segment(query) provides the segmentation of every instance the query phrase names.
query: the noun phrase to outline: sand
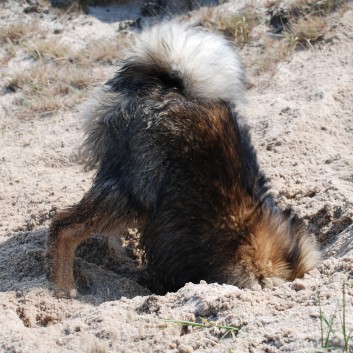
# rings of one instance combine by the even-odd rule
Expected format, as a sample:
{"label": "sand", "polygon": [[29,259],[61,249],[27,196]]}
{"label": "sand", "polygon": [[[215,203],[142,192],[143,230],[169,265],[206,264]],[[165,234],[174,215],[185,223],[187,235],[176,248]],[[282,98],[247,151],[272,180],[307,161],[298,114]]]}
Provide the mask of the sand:
{"label": "sand", "polygon": [[[45,240],[50,220],[55,210],[77,202],[91,184],[92,172],[83,171],[77,160],[79,146],[82,140],[80,107],[27,119],[18,113],[13,103],[17,93],[7,93],[3,85],[13,72],[29,64],[20,57],[0,67],[0,280],[0,351],[17,353],[72,352],[182,352],[321,352],[320,309],[332,323],[329,346],[343,347],[342,320],[344,312],[348,332],[353,329],[353,23],[353,7],[350,2],[346,11],[319,44],[305,50],[297,51],[291,61],[281,63],[270,73],[257,74],[251,67],[247,67],[249,86],[246,105],[240,108],[243,118],[250,124],[260,163],[281,206],[291,205],[300,216],[304,218],[311,233],[316,236],[323,253],[323,263],[302,278],[276,288],[256,291],[240,289],[234,286],[202,283],[188,284],[176,293],[156,297],[143,286],[144,270],[139,268],[130,244],[124,254],[108,245],[104,238],[94,237],[78,251],[75,268],[80,295],[74,299],[56,299],[45,275]],[[78,45],[102,33],[107,35],[119,29],[119,22],[92,14],[54,19],[50,11],[42,14],[41,25],[49,29],[62,26],[62,40]],[[22,18],[25,2],[0,2],[0,24]],[[204,322],[235,327],[240,329],[224,336],[225,330],[215,327],[185,327],[164,321],[168,319]],[[244,62],[257,51],[255,46],[239,51]],[[109,78],[115,67],[102,70],[102,82]],[[323,334],[327,334],[327,326],[323,322]],[[353,352],[352,339],[347,350]],[[230,2],[222,6],[236,5]]]}

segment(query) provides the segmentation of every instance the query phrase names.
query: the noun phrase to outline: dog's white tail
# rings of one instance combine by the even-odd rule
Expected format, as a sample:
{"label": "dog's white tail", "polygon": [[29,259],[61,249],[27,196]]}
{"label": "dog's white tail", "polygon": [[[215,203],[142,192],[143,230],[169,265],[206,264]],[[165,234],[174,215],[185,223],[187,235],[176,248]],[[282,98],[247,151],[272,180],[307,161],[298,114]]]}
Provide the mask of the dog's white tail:
{"label": "dog's white tail", "polygon": [[236,52],[228,41],[220,35],[208,32],[204,29],[174,22],[160,24],[145,31],[136,37],[136,45],[129,51],[128,56],[134,60],[152,66],[156,63],[166,71],[180,78],[184,87],[186,94],[191,97],[211,101],[222,100],[237,104],[241,103],[243,99],[244,76],[242,66]]}

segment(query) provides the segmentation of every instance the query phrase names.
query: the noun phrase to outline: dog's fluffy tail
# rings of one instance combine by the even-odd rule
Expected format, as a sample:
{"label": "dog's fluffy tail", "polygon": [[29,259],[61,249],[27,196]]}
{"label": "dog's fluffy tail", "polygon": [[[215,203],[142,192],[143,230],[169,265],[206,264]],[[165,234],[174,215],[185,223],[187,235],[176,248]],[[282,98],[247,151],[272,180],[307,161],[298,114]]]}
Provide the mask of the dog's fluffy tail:
{"label": "dog's fluffy tail", "polygon": [[[113,126],[116,132],[123,133],[126,122],[134,116],[142,116],[149,108],[146,98],[157,101],[159,92],[165,87],[169,91],[178,91],[187,98],[209,103],[224,101],[230,104],[239,105],[243,99],[243,73],[242,66],[234,49],[222,36],[210,33],[200,28],[174,22],[159,24],[137,36],[135,45],[126,54],[126,58],[120,63],[118,73],[98,91],[84,107],[84,125],[86,137],[84,145],[81,151],[81,158],[88,168],[94,168],[100,160],[106,157],[115,139],[120,139],[110,131]],[[136,111],[137,107],[141,110],[137,115]]]}
{"label": "dog's fluffy tail", "polygon": [[132,60],[138,63],[153,66],[157,66],[168,74],[179,78],[186,95],[193,98],[209,101],[217,101],[222,100],[239,105],[243,100],[244,75],[242,66],[236,52],[229,42],[221,36],[207,31],[201,28],[175,22],[160,24],[145,31],[136,38],[136,44],[128,54],[130,63]]}

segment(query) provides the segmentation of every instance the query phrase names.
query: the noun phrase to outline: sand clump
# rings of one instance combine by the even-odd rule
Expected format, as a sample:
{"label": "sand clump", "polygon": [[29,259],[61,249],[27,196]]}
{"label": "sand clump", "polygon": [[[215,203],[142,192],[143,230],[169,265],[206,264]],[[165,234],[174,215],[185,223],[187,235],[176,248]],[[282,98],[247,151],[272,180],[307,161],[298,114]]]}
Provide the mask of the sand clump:
{"label": "sand clump", "polygon": [[[5,48],[0,48],[1,67],[0,104],[0,352],[7,352],[215,352],[320,352],[321,342],[319,296],[322,310],[328,318],[333,318],[333,332],[330,336],[330,346],[344,347],[341,324],[343,308],[343,287],[345,283],[345,312],[348,331],[353,329],[353,47],[352,4],[348,2],[346,10],[318,44],[296,52],[289,62],[280,62],[272,72],[260,73],[247,66],[248,80],[247,103],[241,109],[242,116],[251,125],[253,141],[258,152],[259,160],[282,207],[290,205],[304,218],[310,231],[321,245],[324,259],[322,264],[302,278],[276,288],[258,291],[242,290],[234,286],[202,283],[188,284],[176,293],[156,297],[143,286],[147,275],[140,266],[140,255],[134,248],[134,233],[125,236],[125,250],[97,235],[79,249],[75,263],[75,273],[80,294],[77,299],[55,299],[45,273],[45,240],[50,221],[56,209],[78,202],[90,185],[93,172],[84,172],[78,162],[78,148],[82,139],[79,106],[29,118],[20,112],[16,102],[21,93],[7,91],[6,86],[14,71],[30,67],[32,61],[18,48],[16,57],[9,59]],[[51,31],[60,30],[56,37],[75,48],[101,36],[115,36],[121,25],[102,17],[107,11],[99,7],[90,14],[54,15],[51,9],[29,16],[38,16],[40,29]],[[24,3],[2,2],[0,12],[1,25],[22,18]],[[166,319],[207,322],[240,328],[237,333],[230,333],[221,339],[226,331],[217,327],[187,327],[165,322]],[[105,64],[92,70],[97,76],[91,86],[106,81],[114,71],[114,66]],[[255,41],[252,47],[245,47],[239,52],[245,63],[257,50]],[[353,352],[353,342],[349,341],[348,352]],[[231,1],[221,6],[228,9],[233,5]],[[148,20],[143,19],[142,24],[148,26]],[[140,16],[136,10],[131,16]]]}

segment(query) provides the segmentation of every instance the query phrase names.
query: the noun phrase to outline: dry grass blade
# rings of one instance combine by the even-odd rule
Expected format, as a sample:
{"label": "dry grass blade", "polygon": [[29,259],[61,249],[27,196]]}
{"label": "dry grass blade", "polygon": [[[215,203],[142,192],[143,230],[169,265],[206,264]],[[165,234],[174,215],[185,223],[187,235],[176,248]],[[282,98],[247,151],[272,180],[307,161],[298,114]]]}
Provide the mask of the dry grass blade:
{"label": "dry grass blade", "polygon": [[246,7],[238,13],[232,16],[226,17],[219,17],[211,24],[216,26],[218,29],[224,33],[224,35],[235,41],[238,46],[242,46],[249,42],[251,38],[251,34],[253,29],[259,22],[259,18],[254,7]]}
{"label": "dry grass blade", "polygon": [[306,45],[309,43],[313,43],[322,38],[326,31],[326,22],[324,18],[320,16],[305,16],[307,17],[300,18],[292,22],[291,22],[289,34],[293,37],[297,44]]}
{"label": "dry grass blade", "polygon": [[264,42],[264,49],[262,53],[256,57],[254,64],[257,71],[262,72],[266,72],[270,70],[274,67],[281,62],[285,62],[291,59],[295,50],[297,44],[292,37],[288,36],[287,38],[279,40],[278,39],[266,38]]}
{"label": "dry grass blade", "polygon": [[[75,52],[67,45],[53,38],[50,39],[28,34],[28,27],[21,25],[13,27],[7,27],[6,31],[2,28],[2,38],[13,52],[12,57],[15,57],[17,48],[24,49],[34,59],[33,66],[21,72],[14,73],[5,83],[5,88],[10,92],[18,92],[15,103],[25,115],[32,116],[37,113],[54,112],[61,109],[69,108],[81,101],[88,86],[92,84],[93,79],[92,68],[99,62],[112,63],[121,58],[121,50],[127,46],[130,40],[129,36],[121,35],[113,40],[104,39],[91,42],[83,50]],[[3,63],[10,60],[10,53],[2,59]],[[12,43],[12,40],[17,41],[21,48]]]}
{"label": "dry grass blade", "polygon": [[38,24],[35,22],[31,22],[27,23],[23,22],[16,23],[13,23],[3,26],[0,27],[0,43],[2,44],[6,43],[10,41],[13,44],[19,44],[23,39],[28,37],[31,33],[38,31]]}
{"label": "dry grass blade", "polygon": [[48,113],[53,113],[63,108],[63,102],[61,98],[57,96],[53,95],[50,95],[46,96],[41,96],[36,99],[22,101],[23,106],[27,107],[32,113],[41,113],[39,114]]}
{"label": "dry grass blade", "polygon": [[[330,29],[328,23],[332,22],[332,19],[342,14],[346,9],[347,0],[297,0],[287,4],[282,1],[274,0],[266,3],[267,12],[271,17],[269,22],[272,30],[272,37],[276,36],[280,44],[276,44],[274,40],[271,46],[265,45],[264,56],[258,60],[258,64],[260,71],[266,71],[271,69],[279,62],[283,60],[288,60],[293,54],[297,48],[301,48],[312,47],[312,44],[322,39]],[[333,14],[334,10],[338,13]]]}
{"label": "dry grass blade", "polygon": [[65,108],[71,107],[82,99],[82,92],[92,83],[92,76],[90,70],[72,66],[58,68],[54,65],[43,64],[37,66],[32,69],[15,74],[7,83],[7,87],[14,91],[20,91],[21,95],[16,101],[16,104],[27,114],[35,113],[52,112]]}
{"label": "dry grass blade", "polygon": [[39,40],[36,42],[29,41],[26,46],[26,48],[29,53],[33,58],[41,60],[45,59],[48,60],[53,60],[64,59],[69,60],[73,55],[71,49],[66,45],[61,43],[54,40]]}
{"label": "dry grass blade", "polygon": [[320,15],[324,16],[329,14],[331,12],[335,11],[347,2],[347,0],[296,0],[291,6],[290,10],[293,15],[300,16],[311,15],[315,14],[316,15]]}
{"label": "dry grass blade", "polygon": [[79,62],[82,65],[94,62],[104,62],[112,64],[121,58],[122,51],[131,45],[132,39],[129,37],[120,35],[113,39],[103,39],[90,42],[85,48],[78,52],[75,56],[75,61]]}
{"label": "dry grass blade", "polygon": [[79,67],[69,67],[63,70],[65,71],[61,74],[64,75],[63,80],[69,86],[74,89],[81,90],[86,88],[89,87],[92,81],[92,75],[91,71],[86,70]]}
{"label": "dry grass blade", "polygon": [[[347,315],[348,311],[347,307],[346,290],[347,283],[345,280],[342,285],[342,303],[337,299],[337,306],[334,311],[333,314],[328,317],[322,310],[322,304],[320,295],[320,291],[318,291],[317,295],[319,310],[320,327],[321,337],[321,347],[325,349],[342,349],[343,352],[347,353],[351,352],[352,345],[350,343],[352,340],[352,335],[353,329],[349,330],[347,323]],[[335,334],[338,330],[334,328],[336,321],[338,315],[340,320],[340,324],[341,334],[343,338],[343,345],[332,344],[330,345],[331,339],[330,341],[331,334]]]}
{"label": "dry grass blade", "polygon": [[190,327],[211,328],[215,327],[216,328],[225,330],[225,331],[222,335],[219,341],[221,341],[229,334],[235,335],[234,334],[234,332],[238,332],[241,328],[241,326],[233,326],[219,325],[212,322],[204,318],[201,318],[202,322],[203,323],[199,323],[190,321],[179,320],[167,319],[163,319],[164,322],[168,323],[172,323],[185,327]]}

